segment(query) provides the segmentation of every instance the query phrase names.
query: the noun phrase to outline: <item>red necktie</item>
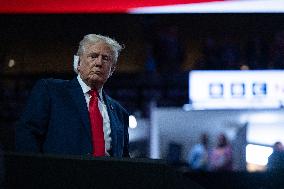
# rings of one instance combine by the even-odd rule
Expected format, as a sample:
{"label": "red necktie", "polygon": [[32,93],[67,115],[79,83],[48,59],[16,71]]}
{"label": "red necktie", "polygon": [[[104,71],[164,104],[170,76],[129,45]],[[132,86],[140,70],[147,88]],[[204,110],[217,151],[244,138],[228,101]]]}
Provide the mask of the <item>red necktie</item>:
{"label": "red necktie", "polygon": [[96,156],[105,156],[105,145],[103,127],[103,120],[102,116],[98,107],[98,94],[96,90],[90,90],[89,93],[91,97],[90,99],[89,106],[89,112],[91,127],[92,136],[93,150],[93,155]]}

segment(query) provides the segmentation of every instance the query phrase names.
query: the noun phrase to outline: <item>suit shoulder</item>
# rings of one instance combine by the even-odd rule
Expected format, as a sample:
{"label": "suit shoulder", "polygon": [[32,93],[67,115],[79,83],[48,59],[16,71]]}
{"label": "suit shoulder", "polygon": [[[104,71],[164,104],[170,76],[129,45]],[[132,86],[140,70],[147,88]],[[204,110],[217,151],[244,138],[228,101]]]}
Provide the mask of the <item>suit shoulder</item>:
{"label": "suit shoulder", "polygon": [[59,79],[49,78],[43,78],[45,79],[41,79],[37,81],[36,85],[46,85],[48,87],[61,87],[65,85],[70,81],[68,80]]}
{"label": "suit shoulder", "polygon": [[59,79],[49,78],[45,78],[47,79],[42,79],[43,81],[49,84],[55,85],[59,85],[66,84],[70,81],[68,80]]}

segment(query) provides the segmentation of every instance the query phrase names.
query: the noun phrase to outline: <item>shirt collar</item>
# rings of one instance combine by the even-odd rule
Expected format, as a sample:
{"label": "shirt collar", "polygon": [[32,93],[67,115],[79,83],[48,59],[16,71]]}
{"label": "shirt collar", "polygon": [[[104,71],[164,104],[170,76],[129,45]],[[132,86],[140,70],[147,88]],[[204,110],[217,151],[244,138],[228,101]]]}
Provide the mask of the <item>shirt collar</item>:
{"label": "shirt collar", "polygon": [[[77,79],[81,87],[84,94],[87,94],[91,89],[81,78],[79,73],[77,76]],[[102,96],[102,89],[100,89],[99,92],[99,99],[102,100],[103,99]]]}

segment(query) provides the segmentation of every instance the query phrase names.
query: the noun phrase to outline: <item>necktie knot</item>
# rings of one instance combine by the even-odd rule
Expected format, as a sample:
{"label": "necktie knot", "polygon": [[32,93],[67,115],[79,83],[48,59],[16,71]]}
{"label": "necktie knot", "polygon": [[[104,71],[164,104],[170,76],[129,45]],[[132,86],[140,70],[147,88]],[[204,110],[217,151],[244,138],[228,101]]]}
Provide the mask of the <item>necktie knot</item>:
{"label": "necktie knot", "polygon": [[91,97],[93,97],[98,98],[99,96],[98,91],[96,90],[91,90],[88,92]]}

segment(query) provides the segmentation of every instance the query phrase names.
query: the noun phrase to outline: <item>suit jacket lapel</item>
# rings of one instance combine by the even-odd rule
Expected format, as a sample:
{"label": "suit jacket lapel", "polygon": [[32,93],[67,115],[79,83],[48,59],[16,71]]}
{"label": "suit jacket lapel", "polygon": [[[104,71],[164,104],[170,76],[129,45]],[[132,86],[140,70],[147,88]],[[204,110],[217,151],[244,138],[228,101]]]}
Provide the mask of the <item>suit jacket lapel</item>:
{"label": "suit jacket lapel", "polygon": [[78,78],[75,78],[69,82],[69,91],[72,98],[78,110],[80,116],[82,120],[84,128],[86,129],[88,137],[91,139],[91,131],[90,124],[89,115],[85,98],[81,87],[77,79]]}
{"label": "suit jacket lapel", "polygon": [[117,156],[117,152],[118,153],[116,149],[117,149],[117,135],[116,120],[114,112],[114,108],[111,101],[108,96],[104,93],[104,91],[103,90],[103,95],[104,99],[107,109],[110,121],[111,133],[112,142],[111,140],[112,152],[114,157]]}

